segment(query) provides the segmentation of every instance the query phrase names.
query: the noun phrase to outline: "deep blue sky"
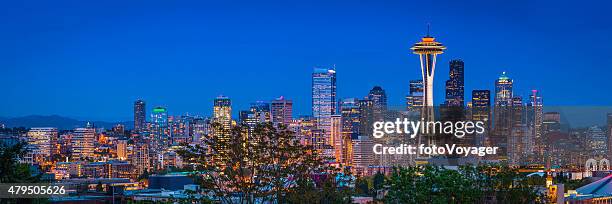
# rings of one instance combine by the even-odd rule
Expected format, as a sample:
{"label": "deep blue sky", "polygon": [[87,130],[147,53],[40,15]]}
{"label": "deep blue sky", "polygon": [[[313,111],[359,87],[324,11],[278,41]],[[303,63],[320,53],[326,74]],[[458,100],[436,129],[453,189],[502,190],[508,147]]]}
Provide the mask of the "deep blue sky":
{"label": "deep blue sky", "polygon": [[493,82],[500,72],[507,71],[515,81],[515,93],[526,95],[533,88],[542,90],[545,105],[612,105],[609,83],[612,72],[612,15],[609,10],[611,3],[582,1],[578,4],[569,4],[558,1],[422,1],[321,1],[317,2],[219,1],[208,2],[142,1],[93,2],[89,1],[5,1],[0,6],[0,87],[2,91],[0,102],[0,116],[20,116],[34,114],[55,114],[88,119],[131,120],[133,100],[140,98],[146,100],[150,109],[154,105],[166,105],[171,114],[193,113],[210,116],[213,98],[220,94],[229,96],[234,102],[234,110],[245,109],[251,101],[272,99],[281,95],[294,100],[295,114],[310,114],[310,76],[313,66],[336,64],[338,76],[338,97],[363,97],[375,85],[380,85],[387,91],[390,105],[403,105],[408,89],[408,80],[421,78],[418,57],[410,53],[409,47],[426,33],[426,24],[431,22],[431,33],[449,49],[440,57],[436,74],[436,104],[443,100],[443,83],[448,77],[448,60],[459,57],[465,61],[466,99],[473,89],[493,89]]}

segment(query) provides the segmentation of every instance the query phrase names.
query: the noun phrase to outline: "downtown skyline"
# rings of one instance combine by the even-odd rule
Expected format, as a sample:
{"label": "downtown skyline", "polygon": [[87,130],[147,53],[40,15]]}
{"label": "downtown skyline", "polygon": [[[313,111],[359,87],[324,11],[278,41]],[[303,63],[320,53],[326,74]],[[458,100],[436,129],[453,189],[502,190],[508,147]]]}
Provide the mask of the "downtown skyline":
{"label": "downtown skyline", "polygon": [[[246,110],[251,102],[272,99],[283,96],[294,101],[294,115],[310,115],[310,73],[315,65],[335,66],[338,73],[338,99],[366,96],[368,90],[377,85],[387,90],[389,106],[403,107],[407,93],[409,80],[421,78],[418,59],[410,52],[409,47],[425,34],[427,22],[432,24],[431,33],[449,48],[438,58],[434,90],[434,105],[444,102],[444,83],[448,78],[448,62],[453,59],[463,59],[465,63],[465,88],[466,98],[473,89],[493,89],[493,81],[503,70],[516,81],[515,93],[526,97],[532,88],[541,90],[546,105],[609,105],[612,101],[605,93],[605,73],[584,82],[590,90],[582,90],[573,83],[563,83],[587,78],[583,73],[568,73],[579,64],[597,73],[609,64],[604,54],[597,53],[587,56],[575,49],[562,51],[565,43],[576,44],[579,40],[551,34],[558,30],[559,22],[540,16],[555,9],[549,9],[536,14],[523,10],[533,23],[518,22],[503,18],[492,18],[510,26],[490,25],[479,28],[480,20],[464,19],[467,29],[457,29],[451,13],[433,16],[421,15],[416,21],[406,19],[426,11],[403,15],[389,9],[388,14],[401,15],[396,21],[388,17],[384,24],[376,25],[362,17],[363,25],[344,19],[326,23],[320,19],[304,20],[304,12],[290,15],[290,19],[308,23],[302,28],[266,30],[255,29],[238,36],[216,23],[185,21],[186,17],[152,2],[150,10],[144,12],[160,11],[167,20],[164,25],[173,24],[176,30],[145,36],[146,40],[137,40],[132,32],[154,31],[159,28],[150,23],[160,19],[147,19],[125,16],[126,22],[100,21],[104,14],[96,13],[88,14],[64,8],[59,5],[51,6],[51,10],[72,12],[82,18],[70,18],[64,21],[55,18],[41,19],[51,13],[42,13],[25,21],[49,29],[30,38],[37,40],[50,39],[50,45],[61,42],[61,46],[46,50],[34,45],[20,47],[16,44],[26,39],[17,34],[29,34],[35,31],[11,24],[6,40],[15,40],[2,50],[12,59],[0,61],[7,77],[0,85],[8,90],[6,96],[15,100],[3,100],[0,105],[7,108],[0,111],[0,116],[12,117],[36,114],[45,115],[56,114],[90,120],[131,120],[131,103],[137,99],[144,99],[149,107],[164,105],[173,116],[188,113],[211,116],[212,100],[219,95],[225,95],[233,99],[234,110]],[[598,39],[608,32],[607,25],[598,24],[596,13],[579,18],[592,23],[583,25],[567,19],[558,19],[579,28],[584,28],[581,33],[605,44],[606,39]],[[318,28],[334,28],[339,25],[342,33],[323,35],[312,32]],[[215,28],[232,34],[228,37],[209,35],[194,37]],[[364,5],[351,5],[354,10],[344,12],[358,18],[358,11],[368,10]],[[543,48],[534,45],[541,45],[551,49],[534,60],[533,56]],[[102,42],[110,44],[94,51],[84,46],[100,46]],[[211,17],[191,11],[196,20]],[[266,17],[262,16],[252,20],[262,26]],[[526,28],[539,21],[543,22],[534,31]],[[82,19],[90,19],[92,23],[87,26],[81,25]],[[21,8],[38,8],[33,5],[12,5]],[[273,78],[274,80],[247,81],[254,78]],[[503,40],[511,36],[502,31],[511,29],[513,39]],[[322,12],[339,5],[330,5],[319,9]],[[101,39],[88,43],[84,41],[95,36]],[[102,31],[110,35],[100,36],[91,31]],[[34,100],[31,95],[45,99],[44,103]],[[157,46],[146,45],[150,41],[160,41]],[[448,12],[452,3],[439,8]],[[281,25],[287,22],[272,20],[273,25]],[[214,13],[210,16],[228,17],[224,14]],[[189,36],[181,41],[173,36]],[[221,39],[220,43],[208,43],[213,39]],[[480,12],[466,18],[488,14]],[[517,40],[534,46],[519,45]],[[57,31],[52,25],[67,29]],[[179,12],[185,7],[174,5]],[[298,35],[295,31],[311,31]],[[273,36],[265,36],[269,33],[280,33]],[[570,9],[560,4],[561,10]],[[576,97],[566,97],[570,92]],[[36,51],[28,55],[24,51]],[[592,59],[585,63],[580,59]],[[482,9],[492,7],[485,4]],[[30,73],[25,79],[23,73]],[[231,21],[242,19],[238,16]],[[79,5],[87,8],[92,5]],[[371,31],[378,29],[383,33]],[[476,30],[478,37],[472,35]]]}

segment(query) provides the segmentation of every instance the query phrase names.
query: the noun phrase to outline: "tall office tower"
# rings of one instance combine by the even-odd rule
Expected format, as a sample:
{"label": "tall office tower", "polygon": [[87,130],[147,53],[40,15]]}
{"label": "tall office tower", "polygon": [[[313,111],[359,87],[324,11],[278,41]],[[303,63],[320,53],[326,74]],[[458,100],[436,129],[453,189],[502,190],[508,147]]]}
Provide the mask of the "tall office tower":
{"label": "tall office tower", "polygon": [[[433,88],[435,68],[436,62],[436,58],[438,54],[442,54],[446,47],[440,43],[435,41],[435,38],[430,36],[429,33],[419,42],[415,43],[411,49],[413,53],[419,55],[421,64],[422,76],[424,92],[423,99],[425,106],[430,107],[434,107],[433,98]],[[428,116],[433,120],[433,115]]]}
{"label": "tall office tower", "polygon": [[359,121],[360,125],[359,130],[359,135],[372,135],[373,133],[373,128],[374,118],[373,113],[374,105],[373,101],[366,99],[362,100],[359,100]]}
{"label": "tall office tower", "polygon": [[322,144],[328,144],[331,134],[331,115],[336,114],[336,71],[333,69],[322,68],[316,67],[312,75],[312,114],[316,122],[316,127],[322,131],[319,135],[323,138],[313,138],[317,141],[321,141]]}
{"label": "tall office tower", "polygon": [[510,136],[513,123],[512,114],[512,98],[513,94],[512,89],[513,85],[513,81],[503,72],[501,76],[495,81],[494,113],[493,122],[493,127],[494,131],[491,137],[491,145],[495,145],[500,147],[500,152],[497,156],[503,157],[507,151],[507,138]]}
{"label": "tall office tower", "polygon": [[409,94],[406,98],[406,103],[408,112],[409,111],[416,111],[420,110],[423,106],[423,81],[421,80],[410,80],[409,90]]}
{"label": "tall office tower", "polygon": [[510,106],[512,101],[513,91],[512,93],[513,84],[513,80],[509,78],[506,74],[506,72],[502,72],[502,73],[499,78],[495,81],[495,95],[494,102],[495,106]]}
{"label": "tall office tower", "polygon": [[[222,142],[229,142],[231,135],[232,122],[231,111],[231,100],[227,97],[223,96],[219,96],[214,100],[214,104],[213,121],[220,127],[213,127],[213,132],[214,132],[213,136],[217,141]],[[227,154],[227,146],[221,144],[217,144],[216,148],[219,152],[215,155],[217,159],[224,158]]]}
{"label": "tall office tower", "polygon": [[44,160],[49,160],[54,154],[58,154],[59,150],[56,148],[58,139],[58,132],[57,128],[46,127],[42,128],[31,128],[27,133],[27,137],[28,149],[30,149],[33,154],[38,156],[33,160],[37,163],[41,162]]}
{"label": "tall office tower", "polygon": [[78,158],[82,159],[87,158],[93,158],[94,154],[94,149],[95,149],[94,145],[95,139],[95,129],[90,127],[84,128],[78,128],[74,129],[71,141],[72,151],[72,158]]}
{"label": "tall office tower", "polygon": [[151,129],[152,139],[153,143],[150,148],[151,152],[159,153],[168,147],[170,143],[168,113],[166,107],[156,107],[152,110],[151,119]]}
{"label": "tall office tower", "polygon": [[340,115],[332,115],[331,118],[331,131],[330,140],[328,146],[332,149],[332,153],[326,156],[333,156],[335,162],[340,163],[341,163],[342,159],[342,146],[343,142],[342,133],[342,116]]}
{"label": "tall office tower", "polygon": [[525,124],[526,120],[524,112],[525,106],[524,108],[523,102],[523,98],[520,96],[514,96],[512,99],[512,122],[513,126],[516,125]]}
{"label": "tall office tower", "polygon": [[489,90],[472,90],[472,100],[471,105],[472,103],[471,114],[472,116],[471,121],[481,121],[485,123],[485,133],[476,135],[474,143],[481,146],[490,143],[489,138],[485,137],[489,135],[490,125],[490,113],[491,107],[490,92]]}
{"label": "tall office tower", "polygon": [[258,123],[264,123],[271,122],[272,120],[271,112],[270,107],[270,103],[267,103],[262,101],[258,101],[254,103],[251,103],[250,110],[250,111],[254,113]]}
{"label": "tall office tower", "polygon": [[464,62],[461,60],[451,60],[450,63],[449,78],[446,82],[446,92],[445,105],[455,107],[464,107]]}
{"label": "tall office tower", "polygon": [[139,133],[145,129],[146,125],[146,106],[145,101],[138,99],[140,100],[135,101],[134,104],[134,131]]}
{"label": "tall office tower", "polygon": [[340,140],[341,152],[340,162],[346,166],[352,165],[352,154],[353,154],[351,141],[359,136],[362,128],[361,125],[362,120],[361,115],[360,100],[356,98],[349,98],[341,101],[340,106],[342,118],[342,139]]}
{"label": "tall office tower", "polygon": [[272,121],[275,125],[282,124],[286,126],[292,121],[292,107],[293,103],[292,100],[288,100],[281,96],[271,102],[271,111]]}
{"label": "tall office tower", "polygon": [[543,119],[543,102],[542,98],[539,94],[538,90],[532,90],[532,92],[530,96],[529,97],[529,101],[527,104],[527,109],[526,111],[528,115],[526,119],[528,124],[532,129],[534,137],[537,139],[541,138],[543,133],[542,129]]}
{"label": "tall office tower", "polygon": [[117,140],[116,147],[116,153],[119,160],[125,160],[128,158],[127,147],[127,140]]}
{"label": "tall office tower", "polygon": [[246,131],[247,137],[248,142],[253,142],[252,138],[255,131],[255,129],[259,123],[258,119],[255,112],[251,110],[244,110],[239,112],[239,118],[240,124],[247,127]]}
{"label": "tall office tower", "polygon": [[367,97],[367,99],[372,101],[373,103],[373,116],[375,121],[384,121],[386,112],[387,112],[387,96],[384,90],[379,86],[374,86],[370,91]]}

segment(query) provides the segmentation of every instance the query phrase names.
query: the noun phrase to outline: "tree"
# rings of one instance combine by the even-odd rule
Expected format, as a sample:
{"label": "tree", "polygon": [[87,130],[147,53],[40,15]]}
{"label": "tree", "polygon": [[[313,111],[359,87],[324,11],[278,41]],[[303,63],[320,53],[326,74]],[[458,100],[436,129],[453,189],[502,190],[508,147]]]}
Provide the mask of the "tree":
{"label": "tree", "polygon": [[226,203],[266,203],[270,202],[283,203],[288,196],[300,191],[305,194],[312,193],[311,187],[320,187],[315,184],[313,177],[315,175],[332,172],[331,168],[323,164],[316,150],[309,146],[301,145],[293,132],[281,125],[278,129],[270,123],[259,124],[255,128],[250,130],[248,126],[238,125],[234,127],[229,131],[216,122],[213,126],[215,134],[204,141],[205,145],[186,146],[177,152],[184,158],[184,161],[202,173],[194,175],[204,191],[213,194]]}
{"label": "tree", "polygon": [[20,142],[11,146],[3,144],[0,144],[0,183],[34,183],[39,181],[41,175],[32,176],[30,172],[30,164],[19,163],[19,158],[23,158],[27,151],[25,147],[28,145],[24,142]]}
{"label": "tree", "polygon": [[389,203],[482,203],[487,198],[495,199],[499,203],[545,203],[545,196],[538,194],[534,186],[528,184],[528,180],[514,169],[504,165],[461,166],[458,170],[451,170],[441,167],[428,165],[419,167],[400,167],[394,168],[392,174],[385,182],[388,187],[388,193],[384,200]]}

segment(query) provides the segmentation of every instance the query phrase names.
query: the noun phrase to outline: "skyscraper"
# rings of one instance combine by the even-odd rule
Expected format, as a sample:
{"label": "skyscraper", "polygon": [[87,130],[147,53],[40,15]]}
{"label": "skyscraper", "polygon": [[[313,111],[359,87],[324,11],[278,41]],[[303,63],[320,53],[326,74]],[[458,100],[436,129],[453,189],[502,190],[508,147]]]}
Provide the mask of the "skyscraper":
{"label": "skyscraper", "polygon": [[339,145],[341,147],[340,154],[340,162],[345,165],[352,165],[352,154],[353,154],[351,141],[359,136],[362,128],[362,117],[360,105],[360,100],[356,98],[349,98],[341,101],[340,106],[342,118],[342,138]]}
{"label": "skyscraper", "polygon": [[513,94],[512,90],[513,86],[513,80],[509,78],[506,74],[506,72],[502,72],[502,73],[499,78],[495,81],[495,96],[494,100],[495,106],[510,106],[512,101]]}
{"label": "skyscraper", "polygon": [[256,101],[258,102],[252,103],[251,102],[250,111],[254,113],[254,117],[256,118],[257,123],[264,123],[271,122],[272,120],[272,116],[270,108],[270,103],[265,102],[261,101]]}
{"label": "skyscraper", "polygon": [[374,86],[370,91],[367,97],[367,99],[372,101],[373,103],[373,116],[375,121],[384,121],[386,112],[387,112],[387,96],[384,90],[379,86]]}
{"label": "skyscraper", "polygon": [[512,109],[513,101],[513,94],[512,90],[513,86],[513,80],[508,77],[504,71],[499,78],[495,82],[494,112],[493,123],[493,127],[494,131],[491,137],[491,145],[495,145],[500,147],[500,152],[497,156],[506,156],[508,145],[508,139],[511,134],[511,129],[514,123],[513,118],[513,107]]}
{"label": "skyscraper", "polygon": [[34,158],[35,162],[42,162],[42,160],[47,160],[51,158],[55,154],[59,153],[57,148],[58,132],[57,128],[46,127],[48,128],[31,128],[27,133],[27,138],[28,148],[33,155],[41,156]]}
{"label": "skyscraper", "polygon": [[481,134],[476,134],[474,138],[474,144],[479,145],[486,145],[490,144],[489,138],[485,137],[490,134],[489,133],[491,121],[490,120],[490,106],[491,108],[490,91],[488,90],[472,90],[472,101],[471,116],[472,121],[482,121],[485,125],[485,133]]}
{"label": "skyscraper", "polygon": [[95,129],[90,127],[84,128],[78,128],[74,129],[73,135],[71,141],[72,150],[72,154],[73,158],[79,158],[83,159],[89,157],[93,157],[94,155]]}
{"label": "skyscraper", "polygon": [[542,126],[543,124],[543,103],[542,98],[539,93],[538,90],[532,90],[532,92],[529,97],[529,101],[527,104],[527,111],[528,115],[526,119],[528,124],[532,129],[534,137],[537,139],[541,138],[543,134]]}
{"label": "skyscraper", "polygon": [[320,135],[324,138],[314,138],[315,141],[322,141],[323,144],[328,144],[331,136],[331,116],[336,113],[336,71],[332,69],[316,67],[312,75],[312,110],[315,121],[316,127],[324,132]]}
{"label": "skyscraper", "polygon": [[169,126],[168,119],[168,113],[165,107],[158,106],[152,110],[151,119],[151,132],[153,140],[152,141],[156,144],[152,144],[150,149],[153,152],[159,153],[164,149],[170,144],[170,138],[169,136],[170,132],[168,126]]}
{"label": "skyscraper", "polygon": [[435,68],[436,62],[436,58],[438,54],[442,54],[446,47],[440,43],[435,41],[435,38],[430,36],[428,30],[428,34],[419,42],[415,43],[411,49],[413,53],[419,55],[421,64],[422,76],[424,91],[423,101],[425,106],[433,107],[433,88]]}
{"label": "skyscraper", "polygon": [[[229,142],[231,135],[231,128],[232,123],[231,110],[231,101],[228,97],[222,96],[218,96],[214,101],[213,122],[220,126],[213,128],[213,135],[217,141],[222,142]],[[228,147],[221,144],[217,144],[216,148],[219,154],[214,155],[218,158],[222,158],[228,155],[227,149]]]}
{"label": "skyscraper", "polygon": [[446,92],[445,105],[447,106],[460,107],[464,106],[464,62],[461,60],[451,60],[450,63],[449,76],[449,80],[446,81]]}
{"label": "skyscraper", "polygon": [[140,133],[146,126],[146,106],[145,101],[138,99],[140,100],[135,101],[134,104],[134,129],[135,131]]}
{"label": "skyscraper", "polygon": [[289,125],[292,119],[292,107],[293,103],[292,100],[288,100],[281,96],[271,102],[271,111],[272,121],[275,125],[282,124],[286,126]]}

